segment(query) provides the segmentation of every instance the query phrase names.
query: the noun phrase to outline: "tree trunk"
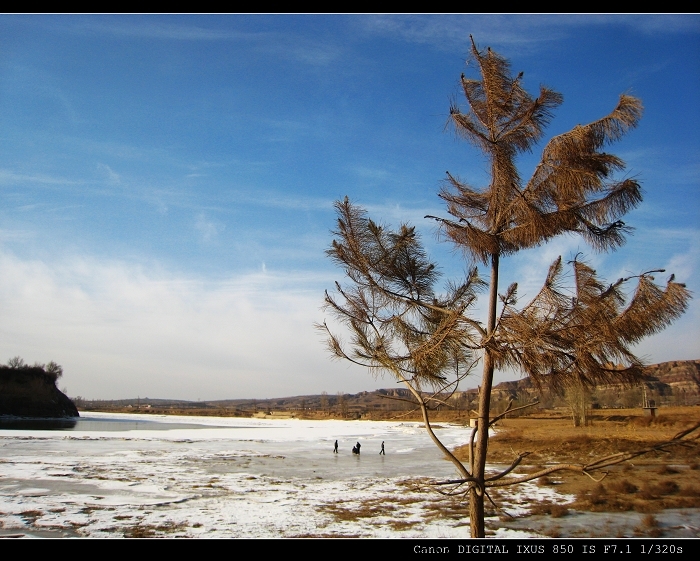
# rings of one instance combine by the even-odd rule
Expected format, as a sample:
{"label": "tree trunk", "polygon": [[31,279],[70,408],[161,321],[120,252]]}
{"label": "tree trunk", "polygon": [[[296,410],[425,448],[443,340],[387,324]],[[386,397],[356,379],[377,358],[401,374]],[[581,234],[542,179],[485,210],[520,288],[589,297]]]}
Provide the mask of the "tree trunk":
{"label": "tree trunk", "polygon": [[[484,353],[484,360],[482,380],[479,396],[478,423],[475,447],[474,462],[472,469],[472,476],[478,481],[471,485],[469,495],[470,515],[471,538],[485,538],[484,507],[484,488],[486,460],[488,445],[488,435],[490,412],[490,403],[493,379],[494,365],[488,346]],[[498,281],[499,255],[492,255],[487,332],[487,337],[491,336],[495,328],[498,291]]]}
{"label": "tree trunk", "polygon": [[588,398],[588,392],[583,383],[579,382],[566,389],[565,396],[571,410],[573,423],[575,427],[584,426],[588,426],[588,412],[587,408]]}

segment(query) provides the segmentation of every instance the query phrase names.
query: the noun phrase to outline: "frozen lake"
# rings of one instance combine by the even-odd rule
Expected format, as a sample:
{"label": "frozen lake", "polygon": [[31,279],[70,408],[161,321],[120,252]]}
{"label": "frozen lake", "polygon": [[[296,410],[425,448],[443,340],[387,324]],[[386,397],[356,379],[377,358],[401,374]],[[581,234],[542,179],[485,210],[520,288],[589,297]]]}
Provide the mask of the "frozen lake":
{"label": "frozen lake", "polygon": [[[117,537],[122,536],[166,536],[262,538],[312,536],[421,537],[469,537],[467,510],[426,488],[424,478],[452,478],[457,472],[441,455],[420,423],[406,422],[279,420],[86,413],[74,426],[52,427],[44,424],[22,429],[0,422],[0,535]],[[467,441],[467,429],[448,425],[435,430],[449,449]],[[521,487],[523,494],[542,493],[534,484]],[[496,535],[521,537],[532,534],[504,530]],[[350,452],[356,441],[362,444],[360,457]],[[339,440],[339,454],[333,454],[333,442]],[[383,440],[387,455],[378,455]]]}

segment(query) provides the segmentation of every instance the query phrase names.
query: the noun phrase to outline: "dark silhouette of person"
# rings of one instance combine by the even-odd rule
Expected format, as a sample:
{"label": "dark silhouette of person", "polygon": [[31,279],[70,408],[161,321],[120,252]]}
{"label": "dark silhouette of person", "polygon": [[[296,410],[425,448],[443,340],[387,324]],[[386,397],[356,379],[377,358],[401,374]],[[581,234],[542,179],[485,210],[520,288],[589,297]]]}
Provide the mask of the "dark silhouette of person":
{"label": "dark silhouette of person", "polygon": [[359,455],[360,453],[360,448],[361,446],[359,442],[357,442],[355,446],[352,449],[352,453],[355,454]]}
{"label": "dark silhouette of person", "polygon": [[334,448],[333,452],[337,454],[338,452],[338,440],[335,440]]}
{"label": "dark silhouette of person", "polygon": [[358,456],[360,453],[361,444],[358,441],[356,445],[357,451]]}
{"label": "dark silhouette of person", "polygon": [[382,440],[381,449],[379,453],[381,455],[385,455],[385,444]]}

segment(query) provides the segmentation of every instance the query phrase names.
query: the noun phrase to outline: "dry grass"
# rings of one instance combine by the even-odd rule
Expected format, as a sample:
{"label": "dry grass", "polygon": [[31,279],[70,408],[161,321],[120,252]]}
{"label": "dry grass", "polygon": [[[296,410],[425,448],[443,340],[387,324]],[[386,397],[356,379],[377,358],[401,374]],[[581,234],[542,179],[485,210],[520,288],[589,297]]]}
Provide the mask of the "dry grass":
{"label": "dry grass", "polygon": [[151,538],[185,531],[187,528],[187,523],[177,523],[169,521],[159,525],[147,524],[139,524],[131,527],[124,530],[124,537],[129,538]]}
{"label": "dry grass", "polygon": [[700,487],[694,484],[690,484],[681,488],[680,493],[685,496],[692,497],[700,497]]}
{"label": "dry grass", "polygon": [[320,510],[332,515],[338,521],[342,521],[355,522],[361,519],[368,519],[393,515],[398,507],[382,498],[375,499],[368,499],[360,502],[359,506],[347,506],[344,502],[329,503],[321,506]]}
{"label": "dry grass", "polygon": [[439,520],[449,521],[451,525],[460,525],[468,515],[468,505],[463,496],[445,497],[438,494],[430,484],[433,480],[423,479],[407,479],[397,485],[407,491],[406,495],[372,498],[350,503],[341,501],[323,504],[317,507],[320,511],[330,515],[338,522],[363,522],[374,525],[379,524],[386,525],[397,531],[406,530],[430,521]]}
{"label": "dry grass", "polygon": [[[528,465],[545,464],[553,462],[585,462],[614,453],[630,451],[671,439],[675,434],[697,422],[700,412],[697,407],[674,407],[655,419],[642,416],[640,410],[616,410],[614,414],[603,411],[594,415],[592,427],[574,427],[567,417],[521,417],[499,421],[499,433],[489,443],[489,461],[494,462],[510,463],[516,453],[527,451],[532,453],[527,459]],[[690,448],[679,447],[673,450],[673,463],[686,463],[698,470],[698,446]],[[641,463],[656,463],[658,467],[669,459],[658,455],[641,458]],[[456,449],[459,456],[466,459],[467,455],[466,447]]]}
{"label": "dry grass", "polygon": [[639,489],[637,486],[631,483],[627,480],[621,479],[623,480],[618,479],[613,481],[609,484],[609,488],[612,493],[619,494],[631,494],[636,493]]}
{"label": "dry grass", "polygon": [[535,505],[531,510],[531,514],[536,515],[548,515],[554,518],[560,518],[566,516],[570,513],[569,509],[567,505],[554,504],[546,502],[544,502]]}
{"label": "dry grass", "polygon": [[596,484],[589,479],[574,475],[565,477],[560,488],[562,492],[574,494],[576,498],[570,506],[575,509],[600,512],[633,511],[648,513],[670,508],[700,508],[700,491],[694,482],[693,474],[688,470],[682,471],[672,477],[661,477],[653,466],[640,465],[633,471],[612,470],[602,483]]}
{"label": "dry grass", "polygon": [[658,521],[654,515],[648,514],[642,518],[639,526],[635,529],[635,533],[639,535],[644,535],[655,538],[663,536],[663,532],[659,526]]}
{"label": "dry grass", "polygon": [[[669,407],[657,418],[643,417],[639,410],[620,410],[612,414],[604,411],[597,413],[591,427],[573,427],[570,419],[561,417],[524,417],[501,420],[498,434],[489,442],[489,462],[509,464],[517,453],[531,451],[516,471],[520,474],[530,473],[559,462],[581,465],[615,453],[633,451],[669,440],[679,432],[697,422],[700,412],[697,407]],[[667,453],[651,453],[607,469],[607,474],[595,472],[596,479],[604,478],[599,484],[586,476],[570,472],[558,472],[554,481],[552,475],[540,479],[539,485],[557,485],[557,491],[575,496],[574,502],[567,506],[572,509],[601,512],[630,511],[650,513],[669,508],[700,507],[700,492],[697,475],[700,447],[696,439],[685,446],[676,446]],[[552,515],[552,505],[539,505],[533,512]],[[466,459],[466,448],[456,450],[459,458]]]}
{"label": "dry grass", "polygon": [[397,520],[393,519],[388,522],[388,524],[393,530],[400,531],[409,529],[422,522],[415,520]]}
{"label": "dry grass", "polygon": [[466,501],[456,498],[437,497],[430,501],[425,506],[425,510],[426,514],[424,515],[427,520],[447,519],[456,520],[462,520],[468,515],[468,506]]}
{"label": "dry grass", "polygon": [[38,518],[44,515],[43,511],[35,510],[28,510],[20,513],[19,516],[28,522],[33,524]]}
{"label": "dry grass", "polygon": [[329,533],[305,533],[289,536],[285,536],[290,538],[321,539],[337,538],[348,539],[353,539],[365,537],[359,534],[351,534]]}

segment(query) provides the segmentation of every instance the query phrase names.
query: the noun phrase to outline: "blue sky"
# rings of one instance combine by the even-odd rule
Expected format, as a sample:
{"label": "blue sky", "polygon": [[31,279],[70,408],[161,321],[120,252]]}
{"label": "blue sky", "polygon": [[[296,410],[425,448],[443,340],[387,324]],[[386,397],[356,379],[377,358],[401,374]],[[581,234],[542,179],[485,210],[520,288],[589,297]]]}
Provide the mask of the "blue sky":
{"label": "blue sky", "polygon": [[[542,83],[560,91],[565,98],[547,132],[547,138],[610,113],[622,92],[641,97],[646,110],[639,127],[609,149],[627,162],[627,174],[638,178],[646,191],[643,204],[625,218],[636,230],[625,247],[613,254],[596,254],[579,239],[568,236],[504,260],[502,282],[519,281],[521,300],[534,295],[554,257],[572,258],[579,250],[609,281],[661,266],[674,273],[698,296],[700,257],[700,16],[508,16],[468,15],[426,16],[1,16],[0,22],[0,362],[20,354],[27,362],[55,360],[64,366],[68,394],[90,398],[151,397],[214,399],[363,391],[395,384],[355,367],[330,361],[312,324],[323,319],[323,291],[343,276],[324,256],[334,224],[333,201],[347,195],[384,223],[414,223],[447,278],[460,276],[467,266],[448,244],[439,241],[425,214],[446,214],[436,194],[447,170],[477,186],[488,181],[481,153],[444,128],[451,99],[461,103],[457,84],[469,51],[469,35],[510,59],[514,72],[525,71],[525,86],[534,94]],[[700,308],[697,297],[684,317],[664,332],[640,344],[636,351],[650,362],[700,358]],[[529,177],[542,146],[519,161],[523,177]]]}

